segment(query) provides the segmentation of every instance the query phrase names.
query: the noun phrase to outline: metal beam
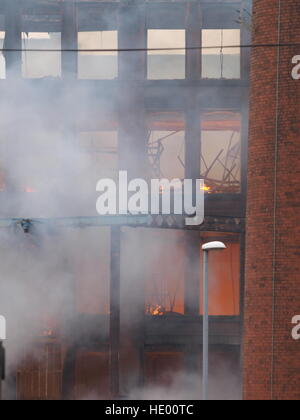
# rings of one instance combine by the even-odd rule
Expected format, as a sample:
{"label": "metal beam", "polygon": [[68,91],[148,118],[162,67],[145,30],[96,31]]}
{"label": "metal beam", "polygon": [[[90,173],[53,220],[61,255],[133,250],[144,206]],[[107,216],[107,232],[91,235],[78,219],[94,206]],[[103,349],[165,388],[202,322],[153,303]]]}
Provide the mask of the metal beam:
{"label": "metal beam", "polygon": [[149,220],[148,216],[137,216],[125,215],[123,216],[110,216],[88,217],[43,218],[4,218],[0,219],[0,228],[8,228],[17,225],[19,225],[25,230],[32,225],[42,225],[52,227],[58,227],[62,228],[66,227],[79,228],[98,227],[103,226],[122,225],[131,226],[145,226],[148,224]]}

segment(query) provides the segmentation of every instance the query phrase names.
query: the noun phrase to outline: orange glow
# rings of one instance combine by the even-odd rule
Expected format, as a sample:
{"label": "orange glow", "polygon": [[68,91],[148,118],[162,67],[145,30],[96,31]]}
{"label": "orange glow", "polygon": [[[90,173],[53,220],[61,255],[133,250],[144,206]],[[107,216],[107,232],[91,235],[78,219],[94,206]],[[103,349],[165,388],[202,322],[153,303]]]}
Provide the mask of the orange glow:
{"label": "orange glow", "polygon": [[161,316],[167,313],[173,312],[183,314],[184,312],[184,274],[185,266],[184,233],[179,231],[165,231],[163,232],[155,230],[147,235],[147,240],[144,241],[144,248],[148,255],[148,263],[147,270],[145,274],[145,299],[146,303],[145,308],[145,313],[155,316]]}
{"label": "orange glow", "polygon": [[53,330],[51,329],[44,329],[42,332],[41,336],[43,337],[47,337],[49,338],[54,336],[55,335]]}
{"label": "orange glow", "polygon": [[[212,316],[216,316],[220,315],[225,316],[236,316],[240,314],[240,262],[239,264],[240,247],[238,243],[232,243],[226,243],[227,249],[220,252],[213,252],[210,254],[209,265],[209,293],[210,297],[209,308],[209,314]],[[202,301],[202,273],[201,271],[200,294],[200,314],[203,314]],[[203,260],[202,251],[201,253],[201,266]],[[209,242],[209,237],[205,239]],[[219,239],[222,240],[222,235]]]}
{"label": "orange glow", "polygon": [[[240,114],[236,112],[228,111],[214,111],[210,112],[206,112],[202,117],[201,125],[201,129],[205,131],[224,131],[224,130],[240,132],[241,130],[241,121]],[[181,131],[185,130],[185,123],[181,113],[175,112],[161,112],[159,113],[151,113],[148,120],[148,127],[150,130],[167,131]]]}
{"label": "orange glow", "polygon": [[37,192],[37,190],[33,188],[28,186],[27,188],[26,186],[24,191],[27,193],[32,193]]}

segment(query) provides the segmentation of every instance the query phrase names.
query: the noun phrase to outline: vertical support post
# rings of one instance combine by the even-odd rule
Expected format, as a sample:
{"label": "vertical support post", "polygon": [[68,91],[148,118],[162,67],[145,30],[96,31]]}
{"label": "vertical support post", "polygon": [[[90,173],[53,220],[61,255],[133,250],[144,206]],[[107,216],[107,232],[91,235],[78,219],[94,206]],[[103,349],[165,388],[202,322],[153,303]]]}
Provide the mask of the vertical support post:
{"label": "vertical support post", "polygon": [[[194,91],[191,90],[187,102],[185,134],[185,178],[196,180],[200,175],[200,162],[201,140],[200,112],[198,104],[197,96]],[[186,240],[185,244],[186,256],[185,279],[185,315],[199,315],[199,299],[200,265],[200,236],[198,232],[186,232]]]}
{"label": "vertical support post", "polygon": [[[145,78],[146,70],[146,51],[119,52],[119,78],[120,82],[119,89],[119,163],[120,168],[129,171],[129,176],[135,177],[144,175],[147,164],[147,139],[145,125],[145,109],[144,88],[142,83]],[[118,20],[118,41],[120,49],[144,49],[146,46],[146,28],[145,5],[141,5],[139,1],[132,1],[120,6]]]}
{"label": "vertical support post", "polygon": [[2,341],[0,341],[0,402],[2,399],[2,382],[5,378],[5,352]]}
{"label": "vertical support post", "polygon": [[77,13],[77,7],[74,0],[69,0],[62,3],[62,31],[61,35],[62,49],[62,77],[65,79],[76,79],[78,70],[78,55],[77,51],[78,45],[78,36]]}
{"label": "vertical support post", "polygon": [[201,79],[201,65],[202,51],[199,47],[202,43],[201,39],[202,37],[202,19],[200,7],[199,3],[189,2],[186,5],[187,9],[186,32],[186,44],[187,48],[186,53],[186,78],[193,81]]}
{"label": "vertical support post", "polygon": [[111,264],[110,268],[111,272],[110,287],[110,382],[112,398],[118,398],[120,393],[120,226],[113,226],[111,229]]}
{"label": "vertical support post", "polygon": [[[194,87],[191,86],[188,93],[186,106],[185,125],[185,178],[196,180],[200,175],[201,128],[200,125],[200,112],[197,93],[195,91]],[[185,236],[185,315],[191,317],[198,317],[200,309],[200,238],[199,232],[186,231]],[[199,5],[193,4],[188,4],[187,39],[187,46],[192,46],[199,45],[201,34],[201,23]],[[189,50],[186,57],[187,63],[187,78],[192,81],[200,78],[200,50]],[[185,351],[185,367],[188,372],[196,372],[199,368],[199,347],[191,344],[186,346]]]}
{"label": "vertical support post", "polygon": [[203,396],[203,400],[206,401],[208,400],[208,369],[209,347],[209,307],[208,278],[208,251],[204,251],[203,254],[203,390],[202,388]]}
{"label": "vertical support post", "polygon": [[[128,171],[128,181],[134,178],[141,177],[146,178],[148,174],[147,149],[146,117],[145,108],[144,81],[146,73],[146,51],[141,51],[119,52],[119,78],[118,107],[119,169]],[[123,373],[122,392],[126,392],[131,387],[140,387],[143,370],[142,356],[144,345],[145,316],[144,287],[143,282],[139,275],[132,274],[130,282],[131,293],[124,296],[122,303],[124,321],[126,318],[126,334],[122,335],[121,350],[123,363],[122,368]],[[146,23],[145,4],[139,0],[131,0],[120,3],[118,14],[118,37],[120,49],[146,49]],[[126,372],[125,363],[130,366],[130,376]],[[140,234],[137,229],[136,234]]]}
{"label": "vertical support post", "polygon": [[4,48],[6,51],[4,53],[6,64],[6,78],[9,80],[19,78],[21,78],[22,74],[22,40],[21,36],[22,26],[22,8],[20,0],[6,0],[5,5],[5,33]]}

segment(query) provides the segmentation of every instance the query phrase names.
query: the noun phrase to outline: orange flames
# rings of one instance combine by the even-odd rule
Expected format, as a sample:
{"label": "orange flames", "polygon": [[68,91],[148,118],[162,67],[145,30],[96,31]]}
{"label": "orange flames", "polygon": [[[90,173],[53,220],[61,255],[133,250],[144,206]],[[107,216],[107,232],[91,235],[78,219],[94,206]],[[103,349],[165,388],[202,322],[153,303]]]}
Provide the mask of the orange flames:
{"label": "orange flames", "polygon": [[211,193],[212,192],[212,188],[209,186],[205,184],[204,187],[201,187],[201,191],[202,190],[207,193]]}
{"label": "orange flames", "polygon": [[147,312],[149,314],[153,316],[163,316],[165,314],[165,310],[161,305],[157,304],[158,305],[148,305]]}

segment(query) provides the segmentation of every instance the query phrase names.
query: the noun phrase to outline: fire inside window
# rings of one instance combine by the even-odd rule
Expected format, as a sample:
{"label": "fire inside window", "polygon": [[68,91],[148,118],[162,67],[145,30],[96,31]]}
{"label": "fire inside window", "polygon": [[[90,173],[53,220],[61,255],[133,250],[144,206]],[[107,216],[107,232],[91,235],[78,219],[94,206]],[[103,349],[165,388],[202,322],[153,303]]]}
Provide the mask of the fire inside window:
{"label": "fire inside window", "polygon": [[241,121],[240,114],[236,112],[226,111],[211,111],[203,114],[201,124],[201,162],[200,164],[201,176],[205,181],[208,193],[239,193],[241,185]]}
{"label": "fire inside window", "polygon": [[240,48],[240,29],[206,29],[202,31],[202,78],[217,79],[238,79],[241,77]]}
{"label": "fire inside window", "polygon": [[[80,51],[78,55],[78,79],[90,79],[103,80],[116,79],[118,76],[118,55],[117,51],[94,52],[84,51]],[[117,50],[118,46],[118,31],[88,31],[86,32],[78,32],[78,48],[82,50],[100,49],[107,50]]]}

